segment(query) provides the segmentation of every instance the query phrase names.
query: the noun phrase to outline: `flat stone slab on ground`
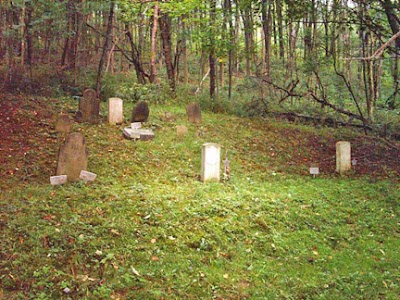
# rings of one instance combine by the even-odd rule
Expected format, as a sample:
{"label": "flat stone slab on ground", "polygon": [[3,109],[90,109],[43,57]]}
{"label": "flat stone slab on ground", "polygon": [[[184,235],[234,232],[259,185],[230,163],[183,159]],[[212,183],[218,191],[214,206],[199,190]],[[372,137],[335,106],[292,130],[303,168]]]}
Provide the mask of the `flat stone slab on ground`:
{"label": "flat stone slab on ground", "polygon": [[140,128],[136,129],[133,129],[129,127],[125,127],[127,128],[124,128],[123,133],[126,138],[130,139],[139,140],[137,139],[144,140],[149,140],[154,139],[154,134],[152,130],[150,129],[144,129]]}
{"label": "flat stone slab on ground", "polygon": [[89,181],[94,181],[96,179],[97,175],[97,174],[83,170],[81,170],[80,175],[80,179],[81,179],[88,182]]}

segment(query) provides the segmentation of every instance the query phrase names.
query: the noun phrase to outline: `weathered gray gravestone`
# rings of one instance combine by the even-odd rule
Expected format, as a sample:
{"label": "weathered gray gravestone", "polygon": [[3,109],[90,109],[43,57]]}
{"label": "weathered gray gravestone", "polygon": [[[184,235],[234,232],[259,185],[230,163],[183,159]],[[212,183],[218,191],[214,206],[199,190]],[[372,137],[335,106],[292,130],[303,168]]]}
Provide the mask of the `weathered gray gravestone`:
{"label": "weathered gray gravestone", "polygon": [[201,174],[201,181],[205,182],[209,181],[213,181],[220,182],[220,153],[221,147],[219,144],[211,143],[206,143],[202,145],[202,151]]}
{"label": "weathered gray gravestone", "polygon": [[73,126],[73,123],[69,116],[65,114],[61,114],[63,115],[60,115],[56,123],[55,128],[56,131],[62,133],[69,133],[71,130]]}
{"label": "weathered gray gravestone", "polygon": [[109,124],[116,125],[114,124],[119,124],[123,123],[123,100],[119,98],[110,98],[108,104],[108,120]]}
{"label": "weathered gray gravestone", "polygon": [[351,146],[350,142],[344,141],[340,141],[336,143],[336,171],[340,174],[342,174],[350,170],[351,170]]}
{"label": "weathered gray gravestone", "polygon": [[149,108],[147,103],[143,101],[141,101],[137,103],[132,112],[131,118],[131,122],[144,122],[148,119],[149,115]]}
{"label": "weathered gray gravestone", "polygon": [[96,91],[92,89],[86,89],[83,94],[83,97],[80,98],[79,103],[79,110],[75,118],[77,122],[87,122],[93,124],[97,124],[99,120],[100,102],[96,95]]}
{"label": "weathered gray gravestone", "polygon": [[85,140],[84,136],[80,133],[75,132],[68,135],[65,141],[61,146],[59,151],[59,155],[56,175],[67,175],[68,182],[78,181],[80,176],[81,170],[87,170],[88,153],[86,147]]}
{"label": "weathered gray gravestone", "polygon": [[187,105],[186,110],[188,117],[189,122],[192,123],[200,123],[202,122],[201,111],[200,105],[197,103],[191,103]]}

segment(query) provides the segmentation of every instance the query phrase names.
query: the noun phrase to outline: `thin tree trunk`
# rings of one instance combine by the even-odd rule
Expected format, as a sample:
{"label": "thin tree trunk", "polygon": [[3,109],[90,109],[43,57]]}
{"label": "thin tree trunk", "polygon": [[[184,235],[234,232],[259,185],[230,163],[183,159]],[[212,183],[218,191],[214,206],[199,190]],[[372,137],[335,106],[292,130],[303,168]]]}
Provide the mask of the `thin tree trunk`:
{"label": "thin tree trunk", "polygon": [[97,97],[100,97],[102,79],[103,77],[103,70],[107,55],[107,51],[109,51],[111,45],[112,39],[111,32],[112,34],[113,21],[115,4],[114,0],[110,2],[110,7],[107,26],[105,39],[101,57],[99,63],[97,75],[96,88]]}
{"label": "thin tree trunk", "polygon": [[158,21],[158,17],[159,7],[156,3],[154,6],[153,23],[151,38],[151,63],[150,82],[153,83],[157,82],[157,68],[156,64],[157,46],[157,37]]}
{"label": "thin tree trunk", "polygon": [[171,33],[171,20],[170,16],[166,13],[161,12],[160,25],[161,34],[163,50],[169,83],[171,91],[173,96],[175,96],[176,83],[175,80],[175,72],[173,62],[172,48]]}

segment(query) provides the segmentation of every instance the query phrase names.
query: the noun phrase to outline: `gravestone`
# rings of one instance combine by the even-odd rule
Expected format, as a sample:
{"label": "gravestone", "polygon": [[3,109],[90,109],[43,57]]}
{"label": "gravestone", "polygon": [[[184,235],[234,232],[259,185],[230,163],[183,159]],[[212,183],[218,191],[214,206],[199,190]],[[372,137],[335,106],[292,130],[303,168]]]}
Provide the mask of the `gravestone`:
{"label": "gravestone", "polygon": [[152,130],[151,129],[147,129],[137,128],[126,127],[123,131],[123,134],[127,139],[140,140],[146,141],[154,139],[155,136]]}
{"label": "gravestone", "polygon": [[137,103],[132,112],[131,118],[131,122],[144,122],[148,119],[149,115],[149,108],[147,103],[143,101],[141,101]]}
{"label": "gravestone", "polygon": [[80,180],[80,172],[87,169],[88,153],[86,147],[85,140],[84,136],[80,133],[76,132],[69,134],[60,148],[56,175],[68,175],[68,182],[72,182]]}
{"label": "gravestone", "polygon": [[351,147],[350,142],[344,141],[340,141],[336,143],[336,171],[340,174],[342,174],[350,170],[351,170]]}
{"label": "gravestone", "polygon": [[75,118],[77,122],[87,122],[93,124],[97,124],[99,120],[100,102],[96,95],[96,91],[92,89],[86,89],[83,94],[83,97],[80,98],[79,103],[79,110]]}
{"label": "gravestone", "polygon": [[186,110],[188,117],[189,122],[192,123],[200,123],[202,122],[201,111],[200,105],[197,103],[191,103],[187,105]]}
{"label": "gravestone", "polygon": [[312,175],[314,177],[315,177],[320,174],[319,170],[319,166],[311,166],[309,170],[311,176]]}
{"label": "gravestone", "polygon": [[84,181],[88,182],[93,181],[96,179],[97,175],[97,174],[90,172],[89,172],[85,170],[81,170],[79,178]]}
{"label": "gravestone", "polygon": [[140,129],[142,126],[141,122],[135,122],[131,123],[131,129]]}
{"label": "gravestone", "polygon": [[187,135],[188,133],[188,128],[186,126],[182,125],[177,125],[176,128],[177,136],[179,137],[183,137]]}
{"label": "gravestone", "polygon": [[201,181],[205,182],[209,181],[213,181],[220,182],[220,154],[221,148],[219,144],[213,143],[206,143],[202,145],[202,154],[201,177]]}
{"label": "gravestone", "polygon": [[61,185],[67,183],[67,176],[65,175],[60,175],[56,176],[51,176],[50,179],[50,184],[54,186],[57,185]]}
{"label": "gravestone", "polygon": [[161,116],[161,120],[165,122],[175,122],[177,118],[176,116],[169,112],[165,112],[163,116]]}
{"label": "gravestone", "polygon": [[71,130],[73,126],[73,123],[69,116],[65,114],[61,114],[63,115],[60,115],[56,123],[55,128],[56,131],[62,133],[69,133]]}
{"label": "gravestone", "polygon": [[108,120],[109,124],[115,125],[118,124],[122,124],[123,122],[123,100],[119,98],[109,98],[108,105]]}

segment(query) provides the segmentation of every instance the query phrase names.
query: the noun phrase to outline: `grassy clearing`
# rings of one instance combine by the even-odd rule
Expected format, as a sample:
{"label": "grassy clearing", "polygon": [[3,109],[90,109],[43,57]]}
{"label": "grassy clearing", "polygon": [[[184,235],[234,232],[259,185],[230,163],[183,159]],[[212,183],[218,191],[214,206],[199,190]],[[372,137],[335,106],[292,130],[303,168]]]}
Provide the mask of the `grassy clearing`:
{"label": "grassy clearing", "polygon": [[[148,142],[132,142],[122,138],[121,127],[106,125],[76,125],[75,129],[85,132],[90,153],[89,170],[98,174],[98,180],[92,184],[77,183],[54,188],[45,182],[50,174],[40,172],[21,185],[17,176],[4,179],[1,195],[1,263],[0,267],[1,293],[5,299],[269,299],[396,299],[400,293],[399,255],[399,207],[400,191],[396,175],[389,180],[355,176],[339,177],[326,172],[316,179],[307,176],[309,164],[322,152],[327,151],[326,142],[341,138],[356,138],[355,132],[322,129],[317,132],[311,128],[270,121],[239,119],[231,116],[204,114],[204,124],[200,126],[189,125],[189,135],[181,140],[176,137],[175,124],[186,124],[184,108],[158,106],[151,108],[152,117],[149,123],[156,130],[156,140]],[[199,179],[201,145],[205,142],[219,142],[230,157],[232,176],[229,182],[202,184]],[[163,122],[161,117],[166,110],[179,117],[176,123]],[[57,111],[67,111],[75,106],[72,102],[57,103]],[[56,159],[56,147],[49,147],[44,157]],[[36,157],[37,170],[47,164]],[[327,167],[335,163],[327,156]],[[49,132],[51,140],[60,139]],[[310,142],[321,148],[309,148]]]}

